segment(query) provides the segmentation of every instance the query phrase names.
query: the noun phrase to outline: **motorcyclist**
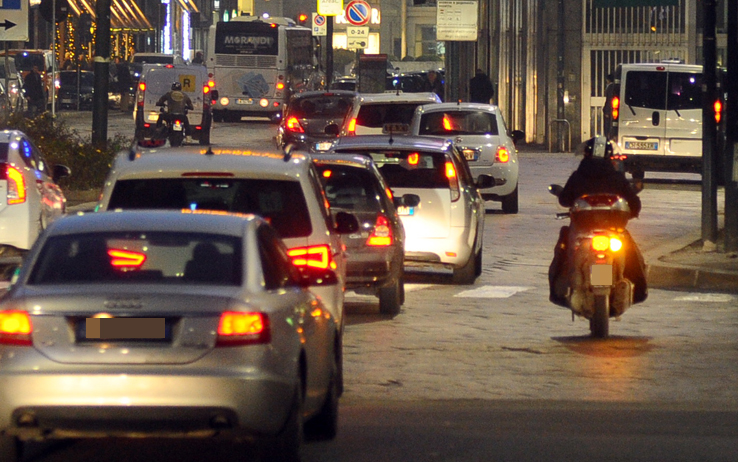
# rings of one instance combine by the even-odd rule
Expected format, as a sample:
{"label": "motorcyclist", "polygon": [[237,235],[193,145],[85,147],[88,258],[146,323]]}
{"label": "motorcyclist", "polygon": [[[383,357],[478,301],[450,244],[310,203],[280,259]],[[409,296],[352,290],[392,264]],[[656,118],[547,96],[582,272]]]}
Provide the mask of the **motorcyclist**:
{"label": "motorcyclist", "polygon": [[160,129],[165,120],[171,120],[176,115],[184,116],[183,120],[185,131],[185,135],[189,136],[190,132],[189,120],[186,116],[188,110],[194,110],[192,102],[188,95],[182,91],[182,84],[177,81],[172,84],[170,91],[165,94],[157,101],[156,106],[163,106],[167,108],[166,112],[161,113],[157,122],[157,130]]}
{"label": "motorcyclist", "polygon": [[[576,170],[570,177],[558,197],[560,206],[571,207],[576,199],[586,194],[608,193],[618,195],[626,200],[631,211],[631,218],[638,217],[641,209],[641,202],[636,192],[617,166],[613,155],[615,151],[614,145],[603,136],[588,139],[578,147],[577,151],[583,155],[583,159]],[[567,288],[566,258],[569,227],[564,225],[560,231],[560,235],[554,251],[554,257],[549,269],[550,300],[554,303],[566,307],[565,292]],[[624,276],[634,284],[633,303],[644,301],[647,296],[647,284],[645,274],[645,263],[638,247],[626,229],[623,236],[626,251]]]}

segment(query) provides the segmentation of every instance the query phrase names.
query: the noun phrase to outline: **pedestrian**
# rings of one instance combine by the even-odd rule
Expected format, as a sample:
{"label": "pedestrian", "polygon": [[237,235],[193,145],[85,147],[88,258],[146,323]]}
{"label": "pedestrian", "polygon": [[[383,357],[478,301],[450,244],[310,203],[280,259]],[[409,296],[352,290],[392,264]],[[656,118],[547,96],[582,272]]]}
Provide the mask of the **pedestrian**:
{"label": "pedestrian", "polygon": [[24,79],[24,86],[23,90],[27,101],[28,112],[30,117],[34,117],[39,114],[45,112],[46,104],[46,93],[44,90],[43,80],[37,65],[34,65],[31,71],[26,76]]}
{"label": "pedestrian", "polygon": [[603,134],[609,141],[612,128],[612,100],[615,95],[615,88],[614,79],[612,74],[608,74],[606,78],[606,84],[604,93],[605,95],[605,103],[603,107]]}
{"label": "pedestrian", "polygon": [[197,51],[194,58],[192,62],[193,65],[197,64],[201,65],[205,65],[202,51]]}
{"label": "pedestrian", "polygon": [[65,59],[62,65],[62,70],[74,70],[74,61],[73,61],[71,53],[67,53],[65,56]]}
{"label": "pedestrian", "polygon": [[494,89],[490,79],[481,69],[476,69],[475,76],[471,79],[469,84],[470,100],[472,102],[478,103],[491,104],[491,100],[494,95]]}
{"label": "pedestrian", "polygon": [[443,83],[438,76],[438,72],[434,70],[428,71],[427,81],[425,87],[425,91],[432,92],[439,96],[442,102],[444,99],[444,87]]}

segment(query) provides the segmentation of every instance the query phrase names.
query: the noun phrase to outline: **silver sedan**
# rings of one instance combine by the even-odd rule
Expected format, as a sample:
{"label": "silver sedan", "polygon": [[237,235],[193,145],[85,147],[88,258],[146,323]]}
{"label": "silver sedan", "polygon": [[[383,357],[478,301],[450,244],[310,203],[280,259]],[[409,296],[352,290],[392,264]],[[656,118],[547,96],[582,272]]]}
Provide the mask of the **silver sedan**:
{"label": "silver sedan", "polygon": [[319,439],[335,437],[338,411],[336,331],[335,320],[306,286],[336,284],[337,277],[330,269],[296,269],[275,230],[261,218],[249,215],[185,211],[106,212],[64,217],[54,222],[34,245],[0,307],[0,453],[4,460],[21,460],[24,439],[127,436],[210,437],[256,440],[255,446],[267,460],[299,460],[303,428]]}

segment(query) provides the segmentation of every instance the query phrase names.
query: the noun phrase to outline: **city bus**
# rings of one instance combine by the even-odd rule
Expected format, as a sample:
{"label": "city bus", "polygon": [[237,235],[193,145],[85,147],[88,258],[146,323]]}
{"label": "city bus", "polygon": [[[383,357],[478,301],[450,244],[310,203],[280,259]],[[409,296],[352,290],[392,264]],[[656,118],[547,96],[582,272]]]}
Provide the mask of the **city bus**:
{"label": "city bus", "polygon": [[226,22],[219,22],[210,28],[209,47],[206,63],[212,79],[217,83],[219,96],[213,108],[213,120],[217,122],[224,121],[238,121],[245,116],[267,117],[274,121],[280,121],[283,108],[292,94],[311,89],[320,89],[320,78],[316,78],[316,70],[311,29],[297,25],[294,21],[288,18],[271,18],[265,19],[253,16],[237,16]]}

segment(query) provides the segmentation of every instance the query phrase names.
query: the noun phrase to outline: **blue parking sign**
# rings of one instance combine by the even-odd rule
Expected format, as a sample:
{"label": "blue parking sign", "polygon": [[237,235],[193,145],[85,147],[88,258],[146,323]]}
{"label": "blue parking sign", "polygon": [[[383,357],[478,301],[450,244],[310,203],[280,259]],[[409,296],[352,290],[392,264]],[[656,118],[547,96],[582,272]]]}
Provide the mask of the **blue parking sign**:
{"label": "blue parking sign", "polygon": [[0,0],[0,9],[4,9],[19,10],[21,9],[21,0]]}

